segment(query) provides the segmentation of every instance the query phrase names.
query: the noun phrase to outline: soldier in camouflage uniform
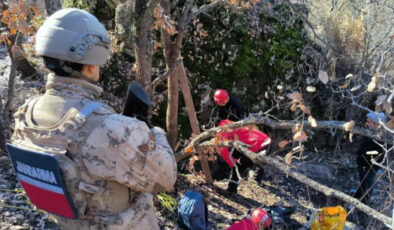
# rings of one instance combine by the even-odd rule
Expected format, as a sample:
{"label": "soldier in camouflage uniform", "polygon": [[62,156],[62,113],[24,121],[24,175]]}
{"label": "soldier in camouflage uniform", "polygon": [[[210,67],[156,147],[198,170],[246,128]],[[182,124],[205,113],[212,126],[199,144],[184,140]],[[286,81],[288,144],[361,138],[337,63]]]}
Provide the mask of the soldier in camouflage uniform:
{"label": "soldier in camouflage uniform", "polygon": [[[142,121],[117,114],[107,105],[96,101],[103,89],[93,83],[98,82],[100,66],[105,63],[110,53],[111,42],[103,25],[90,13],[77,9],[62,9],[49,17],[38,31],[36,41],[36,53],[44,57],[44,63],[53,73],[49,74],[45,94],[28,100],[15,114],[15,130],[12,140],[13,144],[53,155],[58,157],[65,185],[78,214],[78,219],[70,219],[54,215],[61,229],[159,229],[158,222],[152,200],[152,194],[169,190],[173,187],[176,179],[176,161],[162,129],[156,127],[151,129]],[[88,116],[86,111],[90,109],[92,111]]]}

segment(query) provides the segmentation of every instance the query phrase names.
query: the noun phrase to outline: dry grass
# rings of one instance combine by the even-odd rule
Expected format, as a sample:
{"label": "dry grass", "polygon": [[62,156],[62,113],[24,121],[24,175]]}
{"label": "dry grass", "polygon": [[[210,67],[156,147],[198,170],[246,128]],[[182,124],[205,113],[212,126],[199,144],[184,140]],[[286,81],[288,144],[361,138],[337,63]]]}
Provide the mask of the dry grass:
{"label": "dry grass", "polygon": [[346,57],[353,59],[359,57],[365,47],[365,29],[364,24],[363,15],[361,14],[357,16],[352,14],[350,10],[349,5],[347,0],[345,0],[342,5],[343,6],[336,7],[331,10],[325,10],[326,14],[322,16],[325,17],[325,21],[323,25],[325,29],[327,41],[333,46],[342,54]]}

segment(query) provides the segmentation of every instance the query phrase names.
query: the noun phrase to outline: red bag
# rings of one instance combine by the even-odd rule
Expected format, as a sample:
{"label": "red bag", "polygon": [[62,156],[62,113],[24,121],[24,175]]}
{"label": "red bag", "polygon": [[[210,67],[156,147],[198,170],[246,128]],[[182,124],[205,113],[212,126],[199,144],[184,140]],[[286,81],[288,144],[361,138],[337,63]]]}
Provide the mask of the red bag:
{"label": "red bag", "polygon": [[[247,127],[242,127],[237,129],[232,129],[228,131],[224,131],[219,133],[219,138],[221,141],[230,140],[234,140],[236,139],[246,144],[252,146],[248,148],[253,152],[257,152],[265,147],[270,144],[271,141],[268,135],[254,127],[252,131]],[[223,158],[230,167],[234,167],[233,161],[236,164],[236,159],[234,158],[230,159],[230,153],[227,147],[220,148],[220,153]],[[219,127],[233,123],[233,122],[227,119],[219,122]]]}
{"label": "red bag", "polygon": [[250,219],[246,218],[243,219],[239,221],[237,221],[226,230],[255,230],[254,226]]}

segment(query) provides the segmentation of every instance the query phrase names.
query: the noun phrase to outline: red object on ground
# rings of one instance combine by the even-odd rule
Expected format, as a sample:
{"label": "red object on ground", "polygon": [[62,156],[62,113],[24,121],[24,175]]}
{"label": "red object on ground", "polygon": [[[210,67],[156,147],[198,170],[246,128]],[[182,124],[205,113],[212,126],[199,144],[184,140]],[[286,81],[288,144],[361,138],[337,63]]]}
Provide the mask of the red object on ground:
{"label": "red object on ground", "polygon": [[260,208],[258,208],[254,210],[251,215],[251,220],[256,230],[257,229],[268,228],[271,224],[271,220],[269,216],[265,210]]}
{"label": "red object on ground", "polygon": [[229,95],[227,91],[222,89],[217,90],[214,94],[214,101],[217,105],[222,106],[226,105],[229,100]]}
{"label": "red object on ground", "polygon": [[237,221],[226,230],[255,230],[254,226],[251,220],[247,218],[244,218],[243,220]]}
{"label": "red object on ground", "polygon": [[[248,145],[250,145],[249,150],[253,152],[257,152],[265,147],[271,143],[270,139],[268,135],[261,131],[256,128],[250,129],[247,127],[242,127],[237,129],[232,129],[228,131],[224,131],[219,133],[219,138],[221,141],[230,140],[234,140],[236,139]],[[230,159],[230,151],[225,147],[220,148],[220,153],[223,158],[230,167],[234,167],[234,163],[237,163],[235,158]],[[219,126],[227,125],[233,123],[233,122],[227,119],[220,121]]]}

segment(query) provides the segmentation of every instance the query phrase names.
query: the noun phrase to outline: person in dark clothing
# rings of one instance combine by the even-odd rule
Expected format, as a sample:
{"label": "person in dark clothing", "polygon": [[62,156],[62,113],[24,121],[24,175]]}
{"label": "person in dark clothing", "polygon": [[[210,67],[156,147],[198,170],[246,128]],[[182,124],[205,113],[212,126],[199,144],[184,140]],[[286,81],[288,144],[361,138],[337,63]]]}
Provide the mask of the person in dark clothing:
{"label": "person in dark clothing", "polygon": [[227,91],[222,89],[220,89],[215,92],[214,97],[215,104],[218,106],[218,118],[220,118],[216,121],[216,125],[222,120],[228,119],[232,121],[238,121],[243,119],[246,117],[247,111],[245,107],[238,98],[229,95]]}
{"label": "person in dark clothing", "polygon": [[[214,94],[214,101],[217,106],[218,111],[217,116],[218,119],[214,122],[217,126],[222,120],[238,121],[243,119],[246,117],[247,111],[245,107],[238,98],[229,95],[227,91],[222,89],[217,89]],[[219,180],[227,178],[231,170],[230,181],[228,185],[227,191],[237,193],[238,183],[239,179],[235,167],[229,167],[228,163],[220,157],[217,162],[217,166],[213,168],[213,178]],[[234,149],[232,155],[232,156],[237,161],[235,162],[239,173],[242,174],[246,171],[253,166],[253,162],[248,158],[241,153]],[[263,171],[262,169],[258,168],[257,171],[256,181],[260,181],[262,179]]]}
{"label": "person in dark clothing", "polygon": [[[357,151],[357,162],[360,180],[360,185],[354,195],[355,198],[360,199],[363,203],[368,204],[372,195],[377,173],[380,169],[379,166],[372,164],[372,158],[377,162],[381,162],[383,159],[385,151],[382,145],[385,143],[376,142],[369,138],[363,138],[362,143]],[[373,129],[377,129],[379,126],[379,119],[385,123],[387,119],[384,113],[375,113],[367,113],[367,119],[366,126]]]}

